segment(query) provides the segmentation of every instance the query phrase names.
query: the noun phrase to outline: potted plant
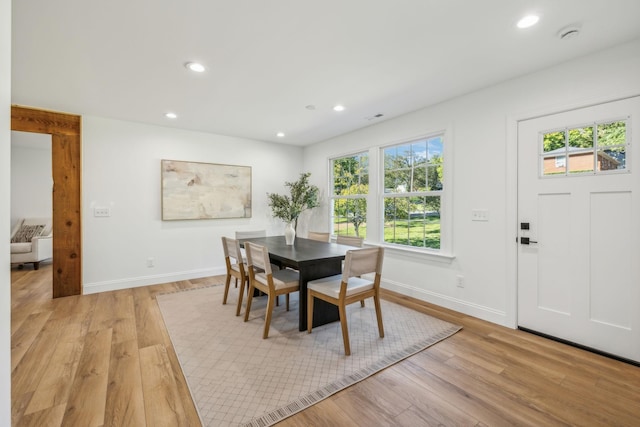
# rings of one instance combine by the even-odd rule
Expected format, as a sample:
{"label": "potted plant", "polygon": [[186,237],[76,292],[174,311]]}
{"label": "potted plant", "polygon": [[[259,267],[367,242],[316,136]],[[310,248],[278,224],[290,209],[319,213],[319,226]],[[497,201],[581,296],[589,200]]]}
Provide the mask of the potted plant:
{"label": "potted plant", "polygon": [[290,195],[283,195],[272,193],[267,193],[268,203],[272,210],[273,217],[283,220],[287,225],[285,232],[286,243],[290,245],[293,244],[300,214],[307,209],[311,209],[319,205],[318,196],[318,186],[308,184],[310,173],[302,173],[297,181],[293,182],[285,182],[285,186],[289,187]]}

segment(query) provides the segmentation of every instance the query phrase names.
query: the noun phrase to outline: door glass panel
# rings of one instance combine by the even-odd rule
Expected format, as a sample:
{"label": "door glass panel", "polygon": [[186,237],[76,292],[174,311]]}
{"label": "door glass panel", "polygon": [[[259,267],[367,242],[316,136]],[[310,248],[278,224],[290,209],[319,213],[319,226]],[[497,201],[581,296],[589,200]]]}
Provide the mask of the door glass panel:
{"label": "door glass panel", "polygon": [[569,127],[564,130],[556,130],[542,133],[542,149],[540,159],[541,176],[563,176],[575,174],[620,171],[627,169],[626,163],[628,147],[626,131],[627,119],[617,121],[597,122],[592,125],[577,127]]}
{"label": "door glass panel", "polygon": [[569,142],[569,147],[582,148],[593,148],[594,145],[593,128],[591,125],[590,127],[575,128],[568,130]]}
{"label": "door glass panel", "polygon": [[573,154],[573,153],[569,155],[569,173],[573,174],[578,173],[593,172],[594,168],[594,160],[592,151],[587,151]]}
{"label": "door glass panel", "polygon": [[598,124],[598,146],[601,147],[607,146],[626,145],[626,121],[617,121],[615,122]]}
{"label": "door glass panel", "polygon": [[557,175],[559,174],[564,175],[566,172],[566,155],[562,155],[552,156],[547,156],[543,157],[543,175]]}
{"label": "door glass panel", "polygon": [[599,171],[605,171],[625,169],[626,165],[626,151],[624,146],[622,147],[615,147],[604,149],[598,150],[598,159],[597,166]]}
{"label": "door glass panel", "polygon": [[554,132],[543,133],[543,142],[542,171],[542,175],[562,175],[566,174],[566,131],[554,131]]}
{"label": "door glass panel", "polygon": [[626,121],[616,121],[608,123],[602,123],[597,126],[598,161],[597,166],[599,171],[621,170],[626,169]]}
{"label": "door glass panel", "polygon": [[556,132],[551,132],[543,134],[543,150],[544,154],[555,151],[559,149],[563,149],[564,151],[565,145],[565,131],[558,131]]}

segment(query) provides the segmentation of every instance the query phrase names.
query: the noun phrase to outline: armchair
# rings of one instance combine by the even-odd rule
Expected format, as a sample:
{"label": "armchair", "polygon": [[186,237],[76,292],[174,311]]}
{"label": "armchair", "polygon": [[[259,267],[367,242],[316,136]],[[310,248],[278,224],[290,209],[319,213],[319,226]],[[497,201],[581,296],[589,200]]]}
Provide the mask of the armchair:
{"label": "armchair", "polygon": [[18,222],[12,231],[10,244],[11,252],[11,264],[19,264],[17,268],[23,268],[24,263],[33,263],[35,270],[38,270],[40,262],[53,257],[52,232],[52,223],[51,218],[24,218]]}

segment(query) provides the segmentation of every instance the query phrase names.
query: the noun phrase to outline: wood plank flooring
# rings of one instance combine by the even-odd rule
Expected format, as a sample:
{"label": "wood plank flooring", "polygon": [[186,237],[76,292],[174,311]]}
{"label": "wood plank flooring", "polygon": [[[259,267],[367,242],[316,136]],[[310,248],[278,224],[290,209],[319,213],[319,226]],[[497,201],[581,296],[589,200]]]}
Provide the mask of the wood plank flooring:
{"label": "wood plank flooring", "polygon": [[[279,426],[513,426],[640,426],[640,368],[519,331],[512,330],[386,291],[385,298],[464,327],[459,333],[281,422]],[[43,264],[37,272],[27,265],[24,270],[12,269],[12,414],[14,426],[199,426],[200,422],[155,300],[159,293],[223,282],[222,276],[88,295],[51,299],[51,264]]]}

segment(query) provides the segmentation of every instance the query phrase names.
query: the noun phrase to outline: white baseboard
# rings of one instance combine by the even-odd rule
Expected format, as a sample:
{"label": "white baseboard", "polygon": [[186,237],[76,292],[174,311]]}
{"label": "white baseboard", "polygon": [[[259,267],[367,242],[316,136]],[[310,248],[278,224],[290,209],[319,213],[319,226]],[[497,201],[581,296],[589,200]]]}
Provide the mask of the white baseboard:
{"label": "white baseboard", "polygon": [[[452,310],[507,327],[512,327],[508,322],[506,313],[495,309],[426,290],[402,283],[382,279],[383,288]],[[227,270],[223,267],[212,269],[202,269],[183,272],[144,276],[108,281],[83,284],[83,294],[90,294],[172,282],[220,275],[224,275]]]}
{"label": "white baseboard", "polygon": [[90,294],[109,291],[125,289],[143,286],[193,279],[211,276],[223,275],[227,272],[225,267],[211,269],[203,269],[181,272],[135,277],[137,278],[127,278],[123,279],[83,284],[83,294]]}
{"label": "white baseboard", "polygon": [[500,311],[495,309],[434,292],[401,283],[385,280],[383,278],[381,286],[386,289],[433,304],[465,314],[506,327],[512,328],[508,321],[507,315],[504,311]]}

